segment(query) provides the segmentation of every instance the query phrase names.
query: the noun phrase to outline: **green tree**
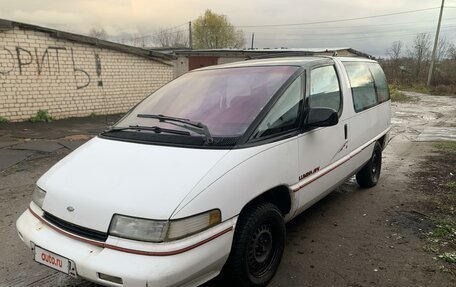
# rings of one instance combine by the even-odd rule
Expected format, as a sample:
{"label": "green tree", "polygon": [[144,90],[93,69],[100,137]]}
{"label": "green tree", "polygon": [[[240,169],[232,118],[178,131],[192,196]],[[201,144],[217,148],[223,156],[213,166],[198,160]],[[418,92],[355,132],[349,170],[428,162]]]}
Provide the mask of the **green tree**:
{"label": "green tree", "polygon": [[236,28],[230,23],[225,15],[215,13],[208,9],[205,11],[204,15],[199,16],[193,23],[192,31],[193,29],[193,47],[197,49],[234,48],[240,48],[244,46],[245,40],[242,30]]}

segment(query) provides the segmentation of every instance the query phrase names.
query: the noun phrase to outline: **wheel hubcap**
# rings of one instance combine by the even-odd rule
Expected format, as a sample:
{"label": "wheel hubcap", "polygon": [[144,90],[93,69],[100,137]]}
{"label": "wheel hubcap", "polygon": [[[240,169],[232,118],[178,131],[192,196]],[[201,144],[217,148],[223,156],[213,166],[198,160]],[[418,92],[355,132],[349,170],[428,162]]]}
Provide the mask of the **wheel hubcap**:
{"label": "wheel hubcap", "polygon": [[372,158],[372,178],[376,181],[379,175],[380,167],[379,168],[380,160],[378,154],[375,152],[374,151]]}
{"label": "wheel hubcap", "polygon": [[375,175],[377,170],[377,157],[376,153],[373,154],[372,163],[372,174]]}
{"label": "wheel hubcap", "polygon": [[256,276],[260,276],[265,273],[268,269],[273,259],[274,251],[273,244],[274,242],[273,237],[273,233],[270,226],[263,224],[257,228],[252,237],[250,241],[248,252],[248,257],[249,267],[252,274]]}

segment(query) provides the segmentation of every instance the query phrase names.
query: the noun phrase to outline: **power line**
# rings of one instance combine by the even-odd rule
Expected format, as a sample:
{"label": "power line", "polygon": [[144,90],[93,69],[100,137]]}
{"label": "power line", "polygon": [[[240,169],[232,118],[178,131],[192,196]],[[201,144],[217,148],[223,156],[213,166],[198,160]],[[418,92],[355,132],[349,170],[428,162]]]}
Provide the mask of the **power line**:
{"label": "power line", "polygon": [[[312,35],[317,37],[307,36],[301,39],[318,40],[332,40],[349,39],[355,39],[360,38],[358,39],[369,38],[377,38],[380,36],[377,34],[369,34],[363,35],[357,34],[354,34],[350,35],[344,35],[340,37],[324,37],[327,35]],[[278,38],[262,38],[261,35],[256,38],[263,40],[287,40],[300,39],[300,37]],[[390,37],[405,35],[415,35],[416,37],[417,33],[415,32],[411,32],[403,34],[398,31],[394,34],[392,33],[387,36]],[[441,29],[447,31],[451,31],[455,30],[456,26],[453,26],[449,27],[444,27]],[[431,33],[434,31],[430,30],[425,30],[420,33]]]}
{"label": "power line", "polygon": [[[136,37],[131,38],[134,40],[136,40],[146,38],[152,37],[157,35],[163,32],[169,31],[180,27],[186,25],[188,25],[188,23],[184,23],[176,26],[164,29],[162,29],[158,32],[148,34]],[[170,33],[177,33],[175,32],[167,32]],[[183,31],[185,30],[181,30],[179,31]]]}
{"label": "power line", "polygon": [[[380,30],[378,29],[374,31],[372,30],[351,31],[329,32],[324,32],[316,31],[313,33],[308,33],[308,31],[303,33],[295,32],[289,32],[279,33],[281,35],[285,35],[308,36],[320,35],[331,36],[349,35],[370,34],[381,34],[399,32],[406,32],[407,30],[410,32],[417,30],[415,29],[431,28],[429,27],[424,27],[420,28],[415,26],[416,27],[399,28],[391,29]],[[268,31],[264,32],[261,32],[257,35],[263,35],[268,34],[277,35],[278,33],[273,31]],[[456,23],[447,23],[446,28],[452,27],[456,27],[456,26],[452,26],[447,24],[456,24]],[[414,33],[418,33],[421,31],[417,31]],[[364,27],[359,27],[362,28]]]}
{"label": "power line", "polygon": [[[385,27],[374,29],[367,29],[363,26],[364,27],[356,27],[346,28],[345,26],[343,30],[338,29],[324,30],[317,28],[313,30],[294,30],[272,31],[255,31],[259,35],[297,35],[335,35],[335,36],[347,34],[368,34],[375,33],[384,34],[397,31],[416,31],[417,34],[422,30],[431,28],[431,26],[425,24],[423,25],[406,26],[394,27]],[[452,22],[446,22],[445,24],[446,28],[447,26],[456,24],[453,20]],[[252,31],[245,31],[246,35],[254,31]]]}
{"label": "power line", "polygon": [[[397,12],[393,13],[383,14],[368,16],[352,18],[348,18],[332,20],[321,21],[307,22],[302,23],[276,24],[254,25],[235,26],[235,27],[242,28],[268,27],[280,27],[293,26],[310,25],[321,24],[341,22],[367,19],[383,17],[390,16],[398,15],[407,14],[431,10],[440,9],[440,7],[432,7],[430,8],[426,8],[422,9],[412,10]],[[448,8],[452,8],[450,7],[445,7]]]}
{"label": "power line", "polygon": [[[315,29],[313,30],[322,29],[341,29],[356,28],[360,28],[359,24],[355,26],[351,25],[349,26],[318,26],[293,28],[285,27],[257,27],[260,28],[274,29],[281,30],[279,29],[288,30],[300,30]],[[362,26],[363,28],[368,27],[391,26],[413,24],[427,22],[435,22],[435,19],[428,19],[430,20],[415,21],[407,22],[385,23],[378,24],[364,25]],[[455,20],[456,18],[444,18],[443,21]],[[245,31],[258,31],[255,29],[245,29]]]}
{"label": "power line", "polygon": [[[332,20],[318,21],[298,23],[278,24],[252,25],[233,26],[239,28],[256,28],[289,29],[293,29],[297,30],[302,29],[308,29],[307,27],[291,28],[285,28],[283,27],[300,26],[322,24],[345,22],[352,21],[375,18],[407,14],[440,9],[440,7],[431,7],[427,8],[412,10],[383,14],[360,17],[338,19]],[[172,31],[178,28],[188,24],[189,23],[184,23],[179,25],[172,27],[160,30],[159,32],[148,34],[136,37],[132,37],[131,40],[136,40],[140,39],[151,38],[163,32],[170,31],[168,34],[171,34],[187,32],[187,29],[181,29],[176,31]],[[339,29],[357,27],[355,26],[339,26],[335,27],[311,27],[314,29]],[[364,25],[364,27],[369,26],[375,27],[376,26],[383,26],[396,25],[396,23],[382,23],[384,24],[372,25]],[[407,22],[401,24],[421,23],[426,21],[418,21],[414,22]],[[447,6],[444,8],[456,8],[456,6]],[[456,19],[456,18],[449,18],[452,19]]]}
{"label": "power line", "polygon": [[175,29],[188,24],[189,23],[184,23],[173,27],[162,29],[160,30],[162,31],[166,31]]}
{"label": "power line", "polygon": [[[366,36],[356,37],[349,37],[345,36],[340,38],[333,38],[335,37],[327,38],[313,38],[307,37],[302,39],[303,40],[322,41],[332,41],[349,40],[362,39],[373,38],[377,38],[380,36],[376,35],[364,35]],[[267,40],[288,41],[292,41],[301,40],[301,39],[297,38],[264,38],[260,36],[255,36],[260,40]],[[407,33],[403,34],[399,34],[389,35],[390,37],[411,36],[415,36],[418,34],[416,33]],[[456,30],[456,26],[452,26],[448,27],[444,27],[443,26],[442,31],[443,29],[451,31]],[[420,33],[429,33],[434,32],[431,30],[427,30],[422,32]],[[320,35],[316,35],[314,36],[318,36]],[[356,36],[358,35],[353,35]]]}

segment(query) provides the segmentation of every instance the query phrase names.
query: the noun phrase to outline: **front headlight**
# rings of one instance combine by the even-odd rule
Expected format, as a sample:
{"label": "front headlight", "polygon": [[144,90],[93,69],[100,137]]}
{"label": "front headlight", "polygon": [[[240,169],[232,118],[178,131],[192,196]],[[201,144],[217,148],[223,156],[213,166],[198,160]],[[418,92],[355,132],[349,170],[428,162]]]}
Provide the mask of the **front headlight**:
{"label": "front headlight", "polygon": [[176,240],[202,231],[216,225],[221,222],[221,215],[219,210],[212,210],[210,211],[183,219],[173,220],[154,220],[132,217],[121,215],[114,215],[109,230],[109,234],[120,237],[130,239],[151,242],[160,242]]}
{"label": "front headlight", "polygon": [[143,241],[156,242],[163,242],[166,233],[168,221],[161,221],[130,217],[115,214],[110,225],[109,234],[120,237],[125,238]]}
{"label": "front headlight", "polygon": [[43,208],[42,207],[46,194],[47,193],[36,185],[35,186],[32,196],[32,200],[35,204],[41,208]]}

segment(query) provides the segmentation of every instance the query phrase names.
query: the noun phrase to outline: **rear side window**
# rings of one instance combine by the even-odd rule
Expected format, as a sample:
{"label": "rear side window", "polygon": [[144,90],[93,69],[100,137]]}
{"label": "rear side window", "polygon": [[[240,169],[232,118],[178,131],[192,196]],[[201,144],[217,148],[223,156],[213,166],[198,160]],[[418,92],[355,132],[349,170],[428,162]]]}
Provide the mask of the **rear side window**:
{"label": "rear side window", "polygon": [[387,81],[382,69],[381,68],[379,64],[375,63],[369,63],[369,68],[373,76],[375,82],[376,92],[377,90],[378,102],[380,103],[384,102],[390,99],[389,91]]}
{"label": "rear side window", "polygon": [[368,67],[368,63],[356,62],[345,62],[344,65],[347,72],[351,87],[355,111],[359,112],[374,106],[378,103],[376,93],[375,87],[374,80],[370,71]]}
{"label": "rear side window", "polygon": [[324,107],[331,108],[339,112],[341,109],[341,94],[340,89],[339,82],[334,66],[317,67],[311,71],[309,107]]}

